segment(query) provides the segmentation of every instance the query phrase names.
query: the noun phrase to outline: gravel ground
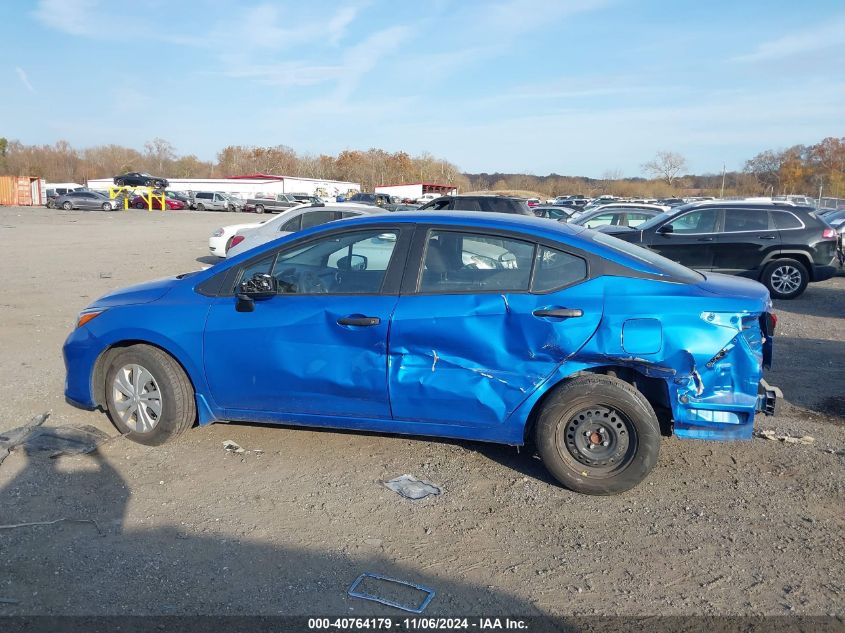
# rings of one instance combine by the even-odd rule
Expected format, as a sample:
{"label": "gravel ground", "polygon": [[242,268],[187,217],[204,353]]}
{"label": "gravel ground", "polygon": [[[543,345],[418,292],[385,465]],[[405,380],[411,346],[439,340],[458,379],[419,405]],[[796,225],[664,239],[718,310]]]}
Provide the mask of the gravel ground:
{"label": "gravel ground", "polygon": [[[776,367],[766,378],[783,389],[786,401],[780,416],[756,420],[759,428],[816,438],[809,446],[762,439],[733,443],[664,440],[658,467],[644,484],[622,496],[599,498],[576,495],[555,484],[531,451],[499,446],[382,435],[221,424],[191,431],[174,444],[150,449],[118,438],[91,455],[49,459],[14,451],[0,467],[0,525],[73,518],[97,521],[0,530],[0,600],[0,614],[399,614],[396,610],[346,597],[346,588],[362,571],[377,572],[427,585],[438,592],[425,614],[825,615],[845,611],[845,276],[811,286],[800,300],[777,303]],[[64,403],[61,346],[79,310],[110,289],[207,265],[207,237],[217,225],[246,220],[241,215],[186,212],[72,212],[0,207],[0,262],[5,288],[0,304],[0,433],[23,424],[38,413],[52,411],[47,425],[90,424],[112,435],[116,432],[102,413],[77,410]],[[443,495],[417,502],[405,501],[379,483],[407,472],[442,485]],[[231,439],[248,450],[238,456],[222,448]]]}

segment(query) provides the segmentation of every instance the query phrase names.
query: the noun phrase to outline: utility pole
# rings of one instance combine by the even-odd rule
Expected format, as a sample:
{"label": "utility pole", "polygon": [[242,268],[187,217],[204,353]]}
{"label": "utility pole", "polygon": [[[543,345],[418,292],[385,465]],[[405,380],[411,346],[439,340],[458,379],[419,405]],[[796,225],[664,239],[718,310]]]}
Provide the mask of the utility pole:
{"label": "utility pole", "polygon": [[817,207],[821,208],[821,203],[823,187],[823,180],[820,176],[819,181],[819,193],[818,198]]}
{"label": "utility pole", "polygon": [[723,199],[724,197],[725,182],[726,170],[726,166],[724,162],[723,164],[723,170],[721,188],[720,198]]}

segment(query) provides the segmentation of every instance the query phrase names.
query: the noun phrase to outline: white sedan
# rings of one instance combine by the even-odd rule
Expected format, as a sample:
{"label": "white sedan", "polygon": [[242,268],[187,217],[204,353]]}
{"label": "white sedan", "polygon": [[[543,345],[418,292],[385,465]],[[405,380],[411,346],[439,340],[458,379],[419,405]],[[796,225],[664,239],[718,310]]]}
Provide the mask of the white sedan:
{"label": "white sedan", "polygon": [[246,225],[235,234],[227,251],[227,256],[234,256],[252,248],[293,232],[341,219],[367,214],[384,213],[384,209],[368,205],[353,203],[336,203],[323,206],[301,205],[284,211],[258,226]]}
{"label": "white sedan", "polygon": [[231,246],[234,237],[239,230],[247,230],[261,226],[265,221],[260,222],[246,223],[225,226],[217,229],[213,232],[209,239],[209,250],[211,255],[223,258],[226,257],[228,251]]}

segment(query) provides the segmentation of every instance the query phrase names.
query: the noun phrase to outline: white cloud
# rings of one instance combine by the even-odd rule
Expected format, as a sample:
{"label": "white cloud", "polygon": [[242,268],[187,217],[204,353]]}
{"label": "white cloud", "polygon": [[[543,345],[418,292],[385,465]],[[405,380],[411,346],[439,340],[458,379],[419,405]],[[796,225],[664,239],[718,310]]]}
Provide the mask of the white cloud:
{"label": "white cloud", "polygon": [[27,89],[31,92],[35,93],[36,91],[32,85],[29,80],[26,72],[20,67],[15,67],[15,70],[20,80]]}
{"label": "white cloud", "polygon": [[361,7],[355,6],[349,6],[340,9],[329,21],[326,28],[328,40],[333,45],[337,45],[344,36],[346,31],[349,26],[356,18]]}
{"label": "white cloud", "polygon": [[94,36],[99,29],[100,19],[103,15],[98,6],[98,0],[39,0],[34,15],[41,23],[50,28],[73,35],[82,36]]}
{"label": "white cloud", "polygon": [[805,29],[759,44],[753,52],[736,57],[734,61],[745,62],[758,62],[779,60],[816,52],[828,49],[837,49],[842,50],[842,44],[845,39],[845,16],[839,16],[822,24]]}

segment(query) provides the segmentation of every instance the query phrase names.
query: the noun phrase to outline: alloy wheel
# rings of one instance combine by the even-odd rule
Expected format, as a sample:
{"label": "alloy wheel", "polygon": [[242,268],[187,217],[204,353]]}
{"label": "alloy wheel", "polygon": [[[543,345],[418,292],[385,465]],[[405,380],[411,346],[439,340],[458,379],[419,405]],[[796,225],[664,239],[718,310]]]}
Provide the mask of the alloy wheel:
{"label": "alloy wheel", "polygon": [[785,264],[777,267],[771,274],[771,286],[779,293],[786,295],[794,293],[800,288],[802,280],[802,272],[793,266]]}

